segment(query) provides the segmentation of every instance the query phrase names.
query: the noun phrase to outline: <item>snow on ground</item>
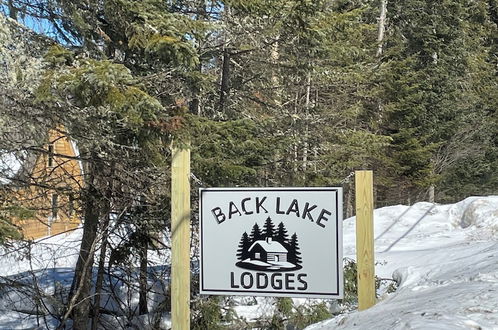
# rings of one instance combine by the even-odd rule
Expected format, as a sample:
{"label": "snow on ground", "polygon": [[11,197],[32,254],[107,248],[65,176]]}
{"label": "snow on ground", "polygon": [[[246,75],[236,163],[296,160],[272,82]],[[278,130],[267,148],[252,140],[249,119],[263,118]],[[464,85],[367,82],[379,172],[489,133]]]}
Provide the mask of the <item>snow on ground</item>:
{"label": "snow on ground", "polygon": [[[470,197],[458,203],[449,205],[440,205],[428,203],[418,203],[410,207],[400,205],[377,209],[374,214],[375,238],[376,275],[383,278],[394,278],[401,284],[396,292],[379,298],[378,303],[368,310],[341,315],[332,319],[310,326],[307,330],[331,329],[498,329],[498,195],[489,197]],[[344,221],[344,255],[355,259],[355,219],[351,218]]]}
{"label": "snow on ground", "polygon": [[[13,275],[34,270],[42,270],[52,268],[74,268],[78,257],[79,247],[81,240],[82,228],[79,228],[74,231],[64,234],[56,235],[51,237],[39,239],[32,244],[24,242],[19,245],[18,250],[13,249],[5,250],[0,250],[0,276],[6,276]],[[28,258],[28,251],[31,251],[31,258]]]}
{"label": "snow on ground", "polygon": [[[0,246],[0,324],[0,329],[21,329],[56,328],[58,324],[56,320],[48,315],[34,315],[37,308],[33,303],[33,282],[35,278],[37,285],[46,301],[46,305],[52,310],[60,308],[55,314],[60,314],[62,307],[58,301],[67,294],[73,278],[83,231],[81,227],[73,231],[66,233],[39,239],[34,242],[18,242],[7,248]],[[149,267],[148,281],[151,288],[148,295],[148,305],[151,310],[157,307],[163,301],[166,294],[169,271],[165,265],[169,263],[170,253],[166,250],[150,250],[148,255]],[[127,272],[119,268],[114,267],[113,278],[114,293],[122,301],[130,300],[129,308],[135,308],[138,304],[138,294],[135,286],[128,287],[126,283],[136,283],[139,274],[137,264]],[[110,289],[104,283],[104,288],[102,301],[105,309],[122,313],[128,305],[124,305],[113,299],[108,298]],[[153,321],[143,317],[133,319],[139,329],[145,329]],[[117,245],[126,236],[123,232],[119,232],[124,236],[116,235],[108,237],[111,245]],[[161,321],[164,328],[168,328],[169,316],[165,314]],[[124,328],[127,321],[125,317],[121,320],[115,316],[114,323],[122,323],[122,327],[116,328]],[[96,275],[96,266],[94,266],[94,282]],[[12,283],[11,287],[2,283]],[[28,283],[25,289],[21,286]],[[97,248],[97,256],[101,251]]]}

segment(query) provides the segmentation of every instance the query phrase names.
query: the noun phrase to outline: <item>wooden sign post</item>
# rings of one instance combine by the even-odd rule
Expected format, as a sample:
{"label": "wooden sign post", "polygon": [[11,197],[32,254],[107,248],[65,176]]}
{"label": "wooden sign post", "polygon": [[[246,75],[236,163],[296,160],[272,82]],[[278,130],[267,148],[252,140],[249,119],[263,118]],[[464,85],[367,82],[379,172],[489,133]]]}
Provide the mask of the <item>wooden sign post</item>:
{"label": "wooden sign post", "polygon": [[374,305],[376,301],[375,284],[374,252],[373,223],[373,176],[372,171],[362,171],[355,171],[356,210],[356,252],[357,256],[358,304],[359,310],[367,309]]}
{"label": "wooden sign post", "polygon": [[186,330],[190,329],[190,224],[190,150],[173,147],[172,152],[171,215],[172,257],[171,280],[171,317],[173,330]]}

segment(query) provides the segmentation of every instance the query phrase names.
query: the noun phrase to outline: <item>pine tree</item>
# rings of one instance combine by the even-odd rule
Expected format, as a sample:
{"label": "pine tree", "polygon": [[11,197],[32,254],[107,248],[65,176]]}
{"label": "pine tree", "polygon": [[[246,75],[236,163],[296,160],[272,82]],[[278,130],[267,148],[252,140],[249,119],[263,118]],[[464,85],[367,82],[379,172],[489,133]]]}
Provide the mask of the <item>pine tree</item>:
{"label": "pine tree", "polygon": [[[407,185],[413,195],[428,191],[430,197],[434,196],[435,188],[453,166],[460,164],[467,158],[476,157],[483,153],[482,147],[489,143],[487,119],[489,115],[484,109],[483,98],[479,94],[483,87],[477,87],[485,78],[487,87],[491,81],[486,76],[491,67],[483,56],[486,37],[482,32],[488,24],[484,9],[486,3],[477,1],[470,3],[464,0],[435,2],[422,0],[388,1],[389,28],[391,37],[387,41],[379,72],[382,80],[379,84],[383,89],[380,93],[385,108],[389,110],[384,117],[383,125],[393,142],[390,151],[394,172],[398,175],[397,186]],[[483,127],[482,131],[476,134],[475,127]],[[474,26],[476,18],[480,22]]]}
{"label": "pine tree", "polygon": [[272,222],[270,217],[269,216],[265,222],[263,232],[264,237],[269,238],[273,238],[275,232],[275,228],[273,222]]}
{"label": "pine tree", "polygon": [[452,202],[464,198],[477,192],[484,195],[495,192],[498,185],[498,151],[498,125],[496,113],[498,106],[498,94],[496,90],[498,79],[496,74],[498,46],[498,9],[496,1],[479,0],[479,1],[466,2],[463,26],[466,63],[468,73],[462,83],[466,88],[462,91],[461,101],[469,110],[466,116],[466,124],[462,125],[456,135],[444,148],[439,158],[443,169],[439,186],[439,200]]}
{"label": "pine tree", "polygon": [[275,235],[275,240],[283,244],[286,244],[288,240],[288,233],[283,222],[280,222],[277,228],[277,231]]}
{"label": "pine tree", "polygon": [[239,249],[237,251],[237,259],[242,261],[243,260],[247,259],[249,256],[249,249],[252,244],[248,235],[247,232],[244,232],[241,238],[239,245]]}
{"label": "pine tree", "polygon": [[301,255],[298,242],[297,234],[295,232],[291,237],[290,244],[289,242],[288,257],[288,261],[293,264],[295,265],[299,265],[303,262],[300,256]]}
{"label": "pine tree", "polygon": [[252,229],[250,236],[251,243],[253,243],[259,240],[265,239],[264,238],[259,227],[257,223],[256,222]]}

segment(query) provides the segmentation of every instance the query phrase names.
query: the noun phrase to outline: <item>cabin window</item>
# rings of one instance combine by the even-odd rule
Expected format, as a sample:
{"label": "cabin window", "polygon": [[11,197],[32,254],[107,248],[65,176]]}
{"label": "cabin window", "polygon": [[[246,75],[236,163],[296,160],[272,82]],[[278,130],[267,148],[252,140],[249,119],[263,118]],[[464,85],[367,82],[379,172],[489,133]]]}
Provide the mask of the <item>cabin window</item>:
{"label": "cabin window", "polygon": [[74,212],[74,195],[72,194],[69,195],[68,210],[68,214],[69,216],[73,216]]}
{"label": "cabin window", "polygon": [[255,253],[255,259],[261,259],[260,253]]}
{"label": "cabin window", "polygon": [[49,144],[48,147],[48,167],[53,167],[54,165],[53,152],[54,154],[54,144]]}
{"label": "cabin window", "polygon": [[57,218],[58,212],[58,196],[57,194],[53,194],[52,197],[51,209],[52,213],[52,219],[54,222]]}

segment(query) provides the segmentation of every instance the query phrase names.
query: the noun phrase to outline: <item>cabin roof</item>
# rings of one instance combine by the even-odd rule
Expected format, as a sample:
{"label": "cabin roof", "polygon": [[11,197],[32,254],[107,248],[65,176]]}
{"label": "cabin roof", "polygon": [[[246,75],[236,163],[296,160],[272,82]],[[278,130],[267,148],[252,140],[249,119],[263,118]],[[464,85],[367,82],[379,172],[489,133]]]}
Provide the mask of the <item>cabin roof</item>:
{"label": "cabin roof", "polygon": [[[0,130],[0,137],[5,141],[13,141],[10,143],[3,143],[0,147],[0,185],[16,185],[20,183],[28,181],[31,176],[38,159],[42,155],[41,151],[50,143],[48,132],[31,132],[24,130],[22,134],[14,129]],[[64,133],[60,132],[68,141],[76,157],[80,156],[77,143]],[[82,163],[79,159],[77,162],[82,175],[84,171]]]}
{"label": "cabin roof", "polygon": [[266,240],[259,240],[255,242],[254,242],[249,249],[250,252],[256,245],[260,245],[266,252],[287,253],[288,253],[288,250],[280,243],[276,241],[267,242]]}

